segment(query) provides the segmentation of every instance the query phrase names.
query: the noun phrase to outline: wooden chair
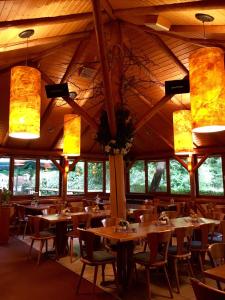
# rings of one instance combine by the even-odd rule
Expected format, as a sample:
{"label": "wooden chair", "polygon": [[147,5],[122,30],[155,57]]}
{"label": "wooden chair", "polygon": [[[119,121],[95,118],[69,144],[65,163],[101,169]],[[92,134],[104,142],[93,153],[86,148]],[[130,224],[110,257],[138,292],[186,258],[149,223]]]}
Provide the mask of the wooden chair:
{"label": "wooden chair", "polygon": [[213,300],[211,299],[220,300],[225,300],[225,292],[219,290],[209,286],[205,284],[194,278],[191,278],[191,282],[194,293],[195,294],[196,300]]}
{"label": "wooden chair", "polygon": [[[48,231],[43,230],[45,231],[40,230],[40,224],[41,220],[39,217],[35,216],[29,216],[29,222],[32,229],[31,242],[30,248],[29,251],[29,257],[31,257],[31,252],[35,241],[39,241],[40,242],[40,246],[38,255],[37,264],[41,263],[40,262],[40,259],[42,252],[44,244],[46,245],[46,253],[48,250],[48,241],[51,239],[53,239],[53,246],[55,243],[55,235]],[[58,257],[57,250],[56,248],[56,258]]]}
{"label": "wooden chair", "polygon": [[147,281],[148,299],[151,299],[151,287],[149,270],[154,269],[162,268],[164,271],[167,282],[170,295],[171,298],[173,298],[172,290],[166,267],[167,261],[167,259],[168,249],[171,237],[171,231],[167,230],[167,231],[149,233],[147,236],[147,241],[150,251],[139,252],[134,254],[133,257],[133,262],[135,270],[136,270],[136,264],[139,264],[145,267]]}
{"label": "wooden chair", "polygon": [[116,264],[116,260],[115,256],[114,256],[105,250],[94,250],[94,241],[96,236],[91,232],[82,229],[78,229],[79,234],[80,254],[81,258],[80,259],[83,264],[80,276],[76,290],[76,293],[78,293],[80,289],[81,281],[82,280],[86,265],[92,266],[96,269],[94,270],[93,289],[93,294],[95,291],[96,283],[97,279],[98,267],[101,266],[102,268],[102,277],[103,283],[105,280],[105,268],[106,264],[111,264],[113,269],[116,285],[117,283],[117,279]]}
{"label": "wooden chair", "polygon": [[73,241],[75,238],[79,238],[79,235],[78,228],[83,228],[85,229],[90,227],[91,215],[87,213],[82,213],[84,214],[76,215],[72,216],[72,229],[71,231],[67,233],[67,236],[70,240],[69,244],[70,260],[71,264],[73,262],[74,248]]}
{"label": "wooden chair", "polygon": [[178,212],[176,211],[170,211],[166,210],[168,211],[162,211],[162,213],[165,212],[169,219],[174,219],[178,217]]}
{"label": "wooden chair", "polygon": [[157,220],[157,215],[156,215],[153,213],[145,213],[139,216],[140,220],[141,223],[150,222]]}
{"label": "wooden chair", "polygon": [[170,245],[168,251],[168,259],[172,259],[175,273],[176,284],[177,288],[177,292],[180,293],[179,279],[178,272],[178,263],[179,261],[183,262],[187,262],[189,271],[191,277],[193,277],[193,272],[190,260],[191,258],[191,252],[190,250],[193,231],[193,226],[189,226],[191,227],[185,227],[175,228],[174,234],[172,235],[176,238],[176,242],[175,245]]}
{"label": "wooden chair", "polygon": [[209,243],[223,243],[221,242],[225,243],[225,220],[221,220],[219,225],[218,227],[218,231],[214,231],[213,233],[209,234],[208,241],[209,239]]}
{"label": "wooden chair", "polygon": [[[117,245],[118,241],[116,240],[108,239],[104,238],[103,241],[103,243],[107,250],[114,251],[112,252],[117,251]],[[117,218],[115,217],[109,217],[107,218],[106,218],[102,220],[101,221],[103,226],[106,227],[111,226],[115,226],[117,222]]]}
{"label": "wooden chair", "polygon": [[[210,245],[208,249],[208,253],[212,267],[215,267],[219,265],[225,264],[225,243],[216,243],[211,245]],[[221,286],[219,281],[217,281],[217,285],[220,290],[221,290]]]}
{"label": "wooden chair", "polygon": [[28,224],[28,216],[26,214],[25,208],[24,206],[19,204],[15,204],[16,216],[17,235],[19,235],[21,231],[22,227],[23,229],[23,240],[26,233]]}
{"label": "wooden chair", "polygon": [[209,243],[208,242],[208,235],[214,231],[215,224],[213,223],[209,223],[207,224],[202,224],[196,229],[198,230],[194,230],[194,235],[199,235],[198,237],[193,239],[191,243],[191,253],[194,254],[196,253],[198,256],[199,263],[200,265],[200,269],[203,277],[204,275],[204,267],[205,255],[208,250]]}

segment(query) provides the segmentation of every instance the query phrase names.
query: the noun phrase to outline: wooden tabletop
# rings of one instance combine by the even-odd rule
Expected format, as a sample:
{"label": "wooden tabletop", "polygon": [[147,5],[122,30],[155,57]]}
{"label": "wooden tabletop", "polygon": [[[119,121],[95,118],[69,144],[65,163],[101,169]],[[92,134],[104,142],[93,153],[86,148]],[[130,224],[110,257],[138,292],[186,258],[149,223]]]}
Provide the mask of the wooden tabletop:
{"label": "wooden tabletop", "polygon": [[38,211],[43,210],[45,210],[49,208],[49,207],[54,205],[49,204],[38,204],[37,206],[33,205],[29,204],[31,205],[24,205],[23,204],[24,208],[32,210],[40,210]]}
{"label": "wooden tabletop", "polygon": [[89,213],[83,212],[70,213],[60,214],[54,214],[39,216],[40,218],[49,222],[49,223],[53,223],[70,221],[72,217],[72,216],[77,215],[90,214],[92,219],[97,218],[104,218],[110,216],[110,210],[99,210],[101,211],[93,212],[87,212]]}
{"label": "wooden tabletop", "polygon": [[152,222],[138,223],[130,224],[128,231],[122,232],[118,232],[119,228],[118,226],[100,227],[87,229],[90,231],[96,234],[96,235],[111,239],[117,240],[121,242],[135,240],[146,237],[147,234],[151,232],[159,232],[169,230],[173,231],[176,227],[186,227],[193,226],[197,228],[200,225],[206,223],[214,223],[216,224],[220,222],[217,220],[203,218],[199,218],[197,222],[192,222],[190,217],[183,217],[181,218],[171,219],[169,225],[159,225],[158,222]]}
{"label": "wooden tabletop", "polygon": [[225,283],[225,265],[220,265],[222,266],[215,267],[204,271],[205,276],[212,279],[220,281]]}

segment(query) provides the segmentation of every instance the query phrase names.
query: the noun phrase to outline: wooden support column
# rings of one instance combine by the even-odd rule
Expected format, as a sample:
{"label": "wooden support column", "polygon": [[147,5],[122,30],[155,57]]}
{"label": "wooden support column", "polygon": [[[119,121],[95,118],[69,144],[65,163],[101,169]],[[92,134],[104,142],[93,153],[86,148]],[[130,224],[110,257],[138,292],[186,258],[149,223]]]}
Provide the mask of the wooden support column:
{"label": "wooden support column", "polygon": [[125,190],[124,169],[124,162],[123,157],[120,153],[115,155],[110,155],[109,157],[110,171],[110,189],[111,211],[111,216],[113,217],[122,218],[126,219],[126,205]]}
{"label": "wooden support column", "polygon": [[[101,4],[100,0],[92,0],[93,12],[97,42],[100,60],[102,69],[104,89],[105,99],[105,105],[106,109],[112,138],[115,138],[116,134],[116,119],[114,106],[117,102],[121,103],[120,92],[121,70],[120,62],[115,62],[115,60],[112,60],[112,65],[110,70],[107,52],[107,48],[105,44],[102,22],[101,17]],[[123,157],[120,153],[115,155],[110,155],[109,159],[110,173],[110,190],[111,212],[112,217],[122,218],[126,218],[126,203],[125,194],[124,171],[124,164]],[[111,40],[111,44],[113,40],[115,46],[117,44],[113,38],[117,38],[119,36],[120,40],[120,30],[119,25],[116,29],[116,35],[113,31],[113,37]],[[112,50],[113,55],[116,49],[112,47],[113,51]],[[117,80],[115,80],[115,77],[118,73]],[[113,74],[110,73],[113,69]]]}
{"label": "wooden support column", "polygon": [[67,182],[68,172],[66,171],[66,167],[68,163],[68,161],[66,157],[64,157],[63,160],[63,164],[62,179],[62,198],[63,202],[66,202],[67,196]]}

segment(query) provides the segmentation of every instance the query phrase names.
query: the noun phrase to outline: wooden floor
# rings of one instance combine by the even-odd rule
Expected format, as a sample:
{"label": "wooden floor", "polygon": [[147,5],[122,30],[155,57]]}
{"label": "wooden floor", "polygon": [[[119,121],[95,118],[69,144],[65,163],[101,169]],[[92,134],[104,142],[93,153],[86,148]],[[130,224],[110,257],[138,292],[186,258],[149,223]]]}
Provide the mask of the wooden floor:
{"label": "wooden floor", "polygon": [[[181,282],[180,281],[181,289],[181,293],[179,294],[176,293],[175,284],[174,272],[170,268],[169,275],[174,292],[174,300],[191,300],[195,299],[188,277],[186,265],[180,266]],[[142,268],[140,268],[138,273],[139,277],[137,282],[134,281],[132,285],[122,298],[126,300],[136,300],[138,299],[147,300],[147,297],[145,281],[145,275]],[[152,285],[152,299],[161,300],[170,299],[169,294],[164,278],[164,274],[159,271],[153,271],[151,275]],[[58,263],[67,268],[73,272],[79,274],[81,270],[81,264],[78,255],[73,258],[72,264],[70,261],[70,257],[68,256],[60,259]],[[101,271],[99,274],[97,284],[100,288],[113,295],[116,299],[121,299],[121,296],[118,296],[115,286],[112,284],[106,287],[101,287]],[[87,266],[84,276],[88,281],[93,282],[93,268]],[[106,270],[106,280],[111,281],[113,277],[112,271],[110,265]],[[76,253],[79,254],[79,248],[76,240],[74,247]],[[216,287],[215,282],[211,280],[205,280],[210,285]],[[29,237],[25,237],[24,242],[28,244],[30,243]],[[81,292],[83,293],[85,290],[85,285],[81,285]],[[196,276],[199,277],[198,271],[195,270]],[[47,263],[44,260],[42,263],[43,264]]]}

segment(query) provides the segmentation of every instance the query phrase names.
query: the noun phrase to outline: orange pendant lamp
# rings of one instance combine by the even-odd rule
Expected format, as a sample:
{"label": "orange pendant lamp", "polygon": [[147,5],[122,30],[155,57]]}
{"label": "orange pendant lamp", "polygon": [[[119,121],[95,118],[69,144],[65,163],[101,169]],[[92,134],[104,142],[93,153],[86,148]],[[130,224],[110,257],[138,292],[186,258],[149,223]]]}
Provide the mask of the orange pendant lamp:
{"label": "orange pendant lamp", "polygon": [[[41,90],[41,76],[40,72],[36,69],[32,67],[26,66],[16,66],[11,69],[10,88],[9,129],[9,136],[11,137],[23,139],[35,139],[40,137],[40,114],[41,96],[40,98]],[[20,33],[19,36],[22,38],[28,38],[34,34],[34,30],[30,29]]]}
{"label": "orange pendant lamp", "polygon": [[[224,51],[222,49],[215,47],[208,47],[199,49],[192,54],[189,59],[189,69],[190,89],[190,93],[193,131],[201,133],[225,130],[225,101],[224,103],[225,90],[224,55]],[[204,31],[204,38],[206,38],[205,25],[204,27],[205,22],[210,22],[214,21],[214,17],[207,14],[197,13],[195,16],[198,20],[202,22]]]}
{"label": "orange pendant lamp", "polygon": [[77,115],[73,114],[66,114],[64,117],[64,132],[63,151],[63,155],[68,156],[80,156],[80,147],[81,127],[81,117]]}
{"label": "orange pendant lamp", "polygon": [[40,109],[41,99],[40,95],[41,87],[41,76],[39,71],[31,67],[25,66],[16,66],[11,69],[10,94],[10,104],[9,127],[9,136],[11,137],[23,139],[35,139],[40,137]]}
{"label": "orange pendant lamp", "polygon": [[203,48],[196,51],[191,55],[189,61],[190,91],[191,107],[193,126],[193,132],[213,132],[225,130],[225,103],[224,99],[225,93],[225,83],[224,60],[224,53],[222,49],[214,47]]}
{"label": "orange pendant lamp", "polygon": [[173,120],[174,140],[174,150],[175,154],[179,154],[181,155],[193,153],[192,129],[192,124],[191,111],[189,110],[179,110],[174,112],[173,113]]}

